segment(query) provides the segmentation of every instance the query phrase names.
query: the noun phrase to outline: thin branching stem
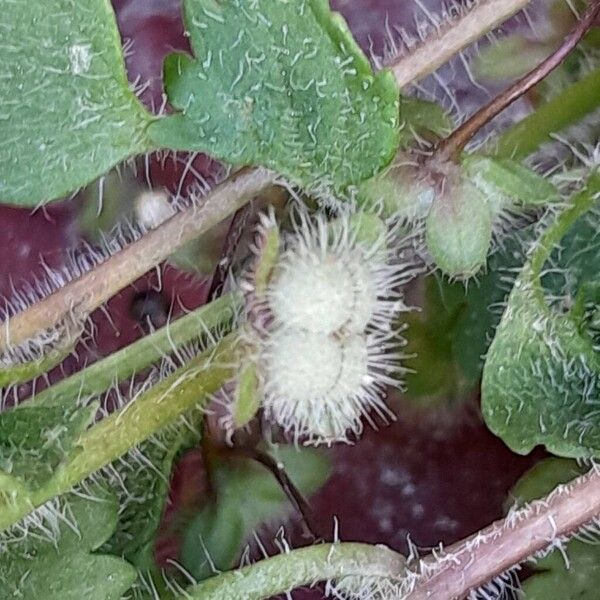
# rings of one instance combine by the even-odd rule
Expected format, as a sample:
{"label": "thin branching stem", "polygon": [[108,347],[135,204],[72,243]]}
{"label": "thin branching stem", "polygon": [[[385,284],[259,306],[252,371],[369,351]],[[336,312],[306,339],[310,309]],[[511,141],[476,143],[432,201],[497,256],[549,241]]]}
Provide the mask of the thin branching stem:
{"label": "thin branching stem", "polygon": [[480,109],[438,145],[437,156],[457,160],[465,146],[479,130],[516,100],[525,94],[558,67],[573,50],[593,24],[596,18],[600,13],[600,0],[591,0],[587,10],[577,24],[566,37],[560,47],[541,63]]}
{"label": "thin branching stem", "polygon": [[263,465],[273,476],[297,513],[300,517],[307,532],[313,539],[312,541],[316,541],[319,537],[314,521],[314,517],[312,509],[307,501],[291,479],[282,464],[277,461],[269,454],[255,447],[234,447],[231,452],[251,459]]}

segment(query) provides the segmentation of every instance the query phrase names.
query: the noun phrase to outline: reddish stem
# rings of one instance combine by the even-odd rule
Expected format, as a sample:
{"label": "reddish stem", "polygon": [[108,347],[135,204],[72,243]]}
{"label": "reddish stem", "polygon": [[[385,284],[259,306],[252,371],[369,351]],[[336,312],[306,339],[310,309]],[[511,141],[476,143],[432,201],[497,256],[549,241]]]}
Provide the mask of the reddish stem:
{"label": "reddish stem", "polygon": [[556,69],[575,48],[600,14],[600,0],[591,0],[587,10],[572,31],[568,34],[559,48],[545,60],[478,111],[459,127],[448,137],[439,144],[436,156],[456,161],[466,145],[479,130],[516,100],[522,96]]}

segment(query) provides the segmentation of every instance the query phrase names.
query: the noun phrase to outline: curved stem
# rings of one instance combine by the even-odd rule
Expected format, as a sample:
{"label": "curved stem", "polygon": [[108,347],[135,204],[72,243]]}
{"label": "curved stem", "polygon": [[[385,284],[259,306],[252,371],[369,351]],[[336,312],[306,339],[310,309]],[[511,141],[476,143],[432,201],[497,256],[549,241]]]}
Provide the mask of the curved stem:
{"label": "curved stem", "polygon": [[0,327],[0,352],[12,345],[18,345],[33,337],[40,332],[53,327],[64,319],[74,315],[80,319],[85,317],[124,287],[134,281],[186,243],[210,229],[244,205],[249,199],[275,182],[275,174],[264,169],[241,169],[209,193],[200,206],[195,205],[177,214],[164,223],[101,264],[5,322]]}
{"label": "curved stem", "polygon": [[207,403],[211,395],[233,376],[236,370],[239,349],[236,334],[230,334],[214,348],[200,355],[128,404],[103,419],[82,434],[75,444],[76,449],[67,463],[63,464],[50,480],[39,489],[32,492],[17,494],[4,501],[0,497],[0,531],[9,527],[52,498],[66,492],[96,472],[127,453],[131,449],[179,418],[182,414]]}
{"label": "curved stem", "polygon": [[568,55],[578,44],[600,13],[600,0],[591,0],[590,4],[584,15],[571,32],[567,36],[559,48],[545,60],[478,111],[438,145],[438,156],[456,160],[470,139],[485,125],[516,100],[545,78],[552,71],[560,65]]}
{"label": "curved stem", "polygon": [[395,60],[386,65],[393,73],[400,88],[415,82],[430,74],[487,32],[503,22],[526,6],[530,0],[482,0],[471,10],[457,19],[441,26],[432,35],[427,37],[410,53]]}
{"label": "curved stem", "polygon": [[600,515],[600,469],[595,468],[565,485],[560,485],[546,497],[532,502],[519,509],[511,510],[507,516],[468,538],[422,559],[411,568],[407,566],[402,556],[384,547],[350,543],[322,544],[284,553],[240,569],[220,574],[186,590],[187,596],[192,600],[261,600],[321,581],[341,580],[346,577],[384,579],[395,581],[398,600],[453,600],[461,598],[538,553],[547,551],[559,540],[566,540]]}
{"label": "curved stem", "polygon": [[372,577],[401,579],[406,570],[404,557],[385,547],[358,543],[336,543],[316,545],[281,554],[261,561],[253,565],[220,574],[186,590],[186,597],[192,600],[261,600],[289,592],[295,588],[313,584],[319,581],[341,579],[345,577]]}

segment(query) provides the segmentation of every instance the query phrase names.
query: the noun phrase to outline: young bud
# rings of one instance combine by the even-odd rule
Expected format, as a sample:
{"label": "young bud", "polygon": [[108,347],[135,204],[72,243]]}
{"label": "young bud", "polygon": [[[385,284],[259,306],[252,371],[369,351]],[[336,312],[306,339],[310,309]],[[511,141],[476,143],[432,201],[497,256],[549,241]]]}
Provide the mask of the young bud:
{"label": "young bud", "polygon": [[426,240],[429,251],[437,266],[450,277],[468,278],[475,274],[485,264],[492,237],[492,218],[490,209],[485,198],[478,189],[467,180],[460,179],[449,183],[441,194],[437,196],[426,220]]}

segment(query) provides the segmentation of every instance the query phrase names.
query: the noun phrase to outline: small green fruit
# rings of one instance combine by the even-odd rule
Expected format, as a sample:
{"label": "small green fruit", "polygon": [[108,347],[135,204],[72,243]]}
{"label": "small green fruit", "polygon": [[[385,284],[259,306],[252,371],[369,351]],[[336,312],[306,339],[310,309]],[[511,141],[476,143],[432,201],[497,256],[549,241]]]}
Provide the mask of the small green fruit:
{"label": "small green fruit", "polygon": [[485,263],[492,237],[492,215],[486,200],[479,190],[468,181],[462,179],[448,184],[443,192],[435,199],[426,221],[426,242],[432,257],[439,268],[450,277],[461,278],[468,278],[476,274]]}

